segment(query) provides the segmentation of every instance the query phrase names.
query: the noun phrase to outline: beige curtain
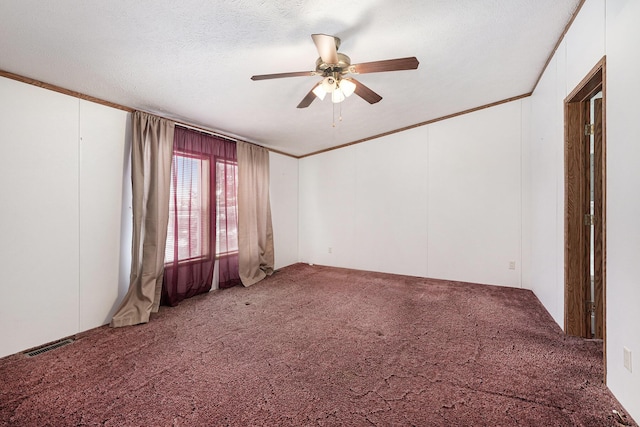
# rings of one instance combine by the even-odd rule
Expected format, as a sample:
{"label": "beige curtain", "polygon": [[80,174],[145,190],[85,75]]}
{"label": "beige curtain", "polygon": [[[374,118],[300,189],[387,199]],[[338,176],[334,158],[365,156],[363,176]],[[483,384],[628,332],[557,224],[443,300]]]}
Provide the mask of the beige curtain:
{"label": "beige curtain", "polygon": [[132,124],[133,132],[132,151],[133,225],[132,260],[129,289],[121,305],[112,319],[110,326],[117,327],[149,322],[150,313],[158,311],[162,287],[169,206],[171,167],[173,149],[174,123],[158,117],[137,111],[133,113]]}
{"label": "beige curtain", "polygon": [[273,273],[274,261],[273,235],[269,196],[269,154],[267,149],[239,141],[237,147],[238,173],[238,235],[239,275],[244,286],[252,285]]}

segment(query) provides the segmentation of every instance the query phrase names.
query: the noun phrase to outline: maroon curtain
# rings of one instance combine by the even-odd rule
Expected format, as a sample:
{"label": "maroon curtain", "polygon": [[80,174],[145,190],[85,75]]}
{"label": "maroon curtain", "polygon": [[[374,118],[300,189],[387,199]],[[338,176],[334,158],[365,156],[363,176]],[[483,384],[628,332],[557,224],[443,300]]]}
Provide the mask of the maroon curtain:
{"label": "maroon curtain", "polygon": [[218,284],[221,289],[239,284],[237,242],[237,160],[235,143],[196,131],[176,126],[174,136],[170,209],[162,297],[162,304],[174,306],[185,299],[210,290],[213,282],[215,265],[218,260]]}

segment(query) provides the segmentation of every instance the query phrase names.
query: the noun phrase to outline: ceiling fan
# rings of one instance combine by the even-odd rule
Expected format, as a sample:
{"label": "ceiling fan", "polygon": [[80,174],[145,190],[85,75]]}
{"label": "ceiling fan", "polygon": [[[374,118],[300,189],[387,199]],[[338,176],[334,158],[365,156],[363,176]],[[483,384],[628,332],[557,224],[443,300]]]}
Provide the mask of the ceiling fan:
{"label": "ceiling fan", "polygon": [[322,80],[316,84],[297,106],[297,108],[307,108],[316,98],[324,99],[327,93],[331,94],[332,102],[337,103],[341,102],[347,97],[354,93],[371,104],[379,102],[382,98],[381,96],[348,74],[359,74],[379,72],[417,69],[419,64],[417,57],[410,57],[353,64],[348,56],[338,52],[341,40],[337,37],[324,34],[312,34],[312,38],[320,56],[317,60],[315,71],[291,72],[260,75],[255,75],[250,78],[255,81],[261,80],[305,76],[323,76]]}

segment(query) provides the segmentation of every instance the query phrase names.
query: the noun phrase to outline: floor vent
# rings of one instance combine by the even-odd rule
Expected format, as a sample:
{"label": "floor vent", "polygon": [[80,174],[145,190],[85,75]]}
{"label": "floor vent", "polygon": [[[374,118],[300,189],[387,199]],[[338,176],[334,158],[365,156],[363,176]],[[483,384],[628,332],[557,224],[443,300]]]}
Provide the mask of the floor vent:
{"label": "floor vent", "polygon": [[30,357],[33,357],[46,352],[56,349],[69,344],[73,342],[73,339],[67,339],[60,341],[42,346],[28,351],[23,353]]}

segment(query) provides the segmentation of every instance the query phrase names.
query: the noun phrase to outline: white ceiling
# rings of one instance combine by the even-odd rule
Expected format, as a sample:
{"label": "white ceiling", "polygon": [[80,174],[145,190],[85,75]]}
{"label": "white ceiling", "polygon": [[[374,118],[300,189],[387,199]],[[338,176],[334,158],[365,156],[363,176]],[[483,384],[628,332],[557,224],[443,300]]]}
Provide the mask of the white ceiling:
{"label": "white ceiling", "polygon": [[[581,0],[394,0],[365,1],[241,0],[55,0],[1,0],[0,5],[0,69],[119,104],[207,128],[297,156],[329,148],[531,92],[547,60]],[[335,108],[336,117],[341,106],[343,120],[333,127],[333,105],[329,98],[314,101],[307,109],[295,108],[320,77],[303,77],[258,81],[250,80],[251,75],[314,70],[318,54],[310,36],[313,32],[339,36],[342,41],[339,51],[350,56],[353,63],[414,56],[421,62],[417,70],[362,74],[357,79],[384,97],[379,103],[371,105],[354,95]]]}

